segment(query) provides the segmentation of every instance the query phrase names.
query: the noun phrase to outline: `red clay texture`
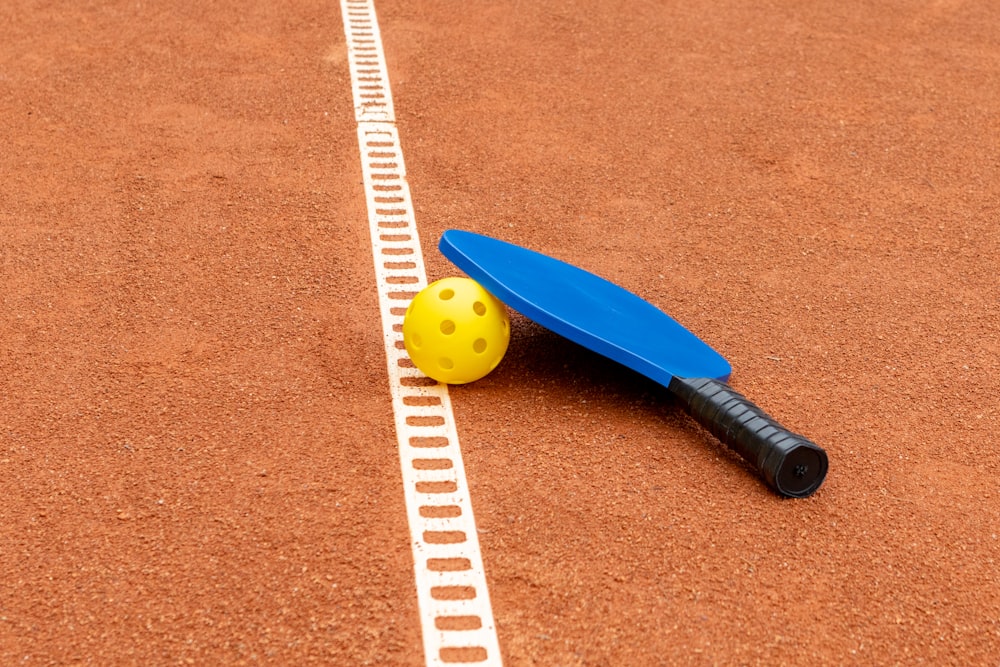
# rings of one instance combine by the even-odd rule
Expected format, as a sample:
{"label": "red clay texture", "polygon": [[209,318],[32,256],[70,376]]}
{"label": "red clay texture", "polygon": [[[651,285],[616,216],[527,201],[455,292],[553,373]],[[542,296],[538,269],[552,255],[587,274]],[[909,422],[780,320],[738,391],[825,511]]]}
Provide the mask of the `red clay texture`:
{"label": "red clay texture", "polygon": [[[459,274],[435,249],[444,229],[465,228],[543,251],[609,278],[665,309],[732,361],[734,387],[830,453],[830,474],[820,491],[805,500],[782,500],[682,412],[662,388],[511,314],[511,348],[493,374],[451,391],[504,662],[508,665],[995,665],[999,662],[1000,376],[1000,5],[984,0],[685,2],[380,0],[376,1],[409,179],[430,280]],[[300,664],[416,666],[424,662],[341,18],[337,2],[66,2],[9,0],[0,7],[0,392],[0,665]]]}

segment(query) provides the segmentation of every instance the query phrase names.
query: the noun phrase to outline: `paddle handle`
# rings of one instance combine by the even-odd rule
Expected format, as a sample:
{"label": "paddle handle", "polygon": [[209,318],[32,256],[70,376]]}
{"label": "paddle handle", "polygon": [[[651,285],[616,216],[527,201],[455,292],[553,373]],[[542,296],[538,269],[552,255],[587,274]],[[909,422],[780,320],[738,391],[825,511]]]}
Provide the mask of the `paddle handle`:
{"label": "paddle handle", "polygon": [[822,483],[828,470],[828,458],[824,450],[806,438],[786,429],[749,400],[726,384],[714,379],[673,377],[667,388],[678,398],[686,412],[753,467],[770,487],[782,495],[792,497],[806,497],[816,491]]}

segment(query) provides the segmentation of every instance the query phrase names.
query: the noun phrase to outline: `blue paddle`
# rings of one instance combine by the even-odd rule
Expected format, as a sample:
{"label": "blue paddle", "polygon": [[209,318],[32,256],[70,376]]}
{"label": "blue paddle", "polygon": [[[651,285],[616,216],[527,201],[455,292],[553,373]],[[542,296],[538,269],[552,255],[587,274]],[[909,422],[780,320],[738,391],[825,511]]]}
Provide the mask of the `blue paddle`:
{"label": "blue paddle", "polygon": [[790,432],[727,384],[732,367],[721,355],[658,308],[634,294],[594,274],[548,256],[486,236],[458,230],[445,231],[438,245],[443,255],[508,306],[550,330],[626,366],[665,386],[679,400],[685,411],[749,463],[772,489],[785,496],[806,497],[817,490],[826,476],[829,461],[824,450],[803,436]]}

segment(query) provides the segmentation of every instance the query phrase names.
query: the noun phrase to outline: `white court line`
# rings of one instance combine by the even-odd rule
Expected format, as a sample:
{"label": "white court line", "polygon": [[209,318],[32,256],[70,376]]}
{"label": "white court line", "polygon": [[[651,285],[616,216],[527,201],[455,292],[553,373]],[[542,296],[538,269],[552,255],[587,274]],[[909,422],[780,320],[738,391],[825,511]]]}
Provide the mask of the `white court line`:
{"label": "white court line", "polygon": [[413,295],[428,284],[395,119],[384,54],[372,0],[340,0],[347,45],[384,340],[411,541],[426,665],[431,666],[500,666],[502,662],[466,477],[447,385],[435,383],[414,368],[403,346],[401,329],[405,310]]}

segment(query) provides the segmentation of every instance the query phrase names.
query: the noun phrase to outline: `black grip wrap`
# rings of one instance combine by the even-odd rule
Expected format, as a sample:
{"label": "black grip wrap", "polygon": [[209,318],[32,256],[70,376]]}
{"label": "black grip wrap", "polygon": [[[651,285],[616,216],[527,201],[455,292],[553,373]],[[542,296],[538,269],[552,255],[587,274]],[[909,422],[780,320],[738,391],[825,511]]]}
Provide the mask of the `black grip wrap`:
{"label": "black grip wrap", "polygon": [[706,378],[685,378],[673,377],[667,388],[679,399],[687,413],[755,468],[770,487],[782,495],[792,497],[806,497],[816,491],[822,483],[828,470],[828,458],[824,450],[806,438],[786,429],[746,398],[723,382]]}

